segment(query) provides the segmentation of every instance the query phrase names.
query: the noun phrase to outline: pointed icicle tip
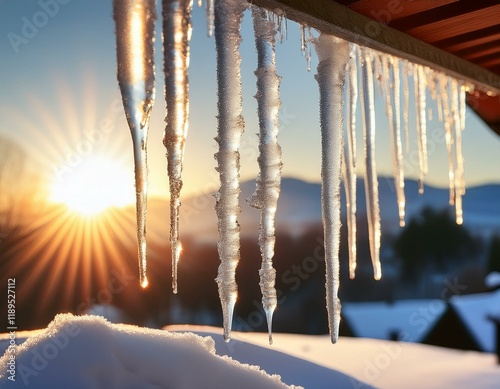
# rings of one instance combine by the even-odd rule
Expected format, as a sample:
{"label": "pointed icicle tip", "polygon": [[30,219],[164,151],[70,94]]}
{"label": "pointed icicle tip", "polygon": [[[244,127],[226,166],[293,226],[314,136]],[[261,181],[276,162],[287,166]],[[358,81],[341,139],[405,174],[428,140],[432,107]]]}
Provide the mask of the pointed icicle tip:
{"label": "pointed icicle tip", "polygon": [[144,289],[148,287],[149,283],[147,277],[144,276],[141,280],[140,283],[141,287]]}
{"label": "pointed icicle tip", "polygon": [[266,318],[267,322],[269,339],[269,344],[271,345],[273,344],[272,331],[272,321],[274,310],[276,308],[272,307],[274,308],[267,310],[266,314]]}
{"label": "pointed icicle tip", "polygon": [[229,343],[231,339],[231,335],[230,330],[224,330],[223,334],[223,338],[225,343]]}
{"label": "pointed icicle tip", "polygon": [[332,331],[330,331],[330,339],[332,344],[336,344],[338,342],[339,334],[338,330],[338,326]]}
{"label": "pointed icicle tip", "polygon": [[178,290],[178,264],[180,259],[180,255],[182,251],[182,245],[180,241],[176,241],[172,243],[172,250],[171,248],[172,254],[172,277],[173,275],[172,282],[172,290],[174,294],[177,294]]}

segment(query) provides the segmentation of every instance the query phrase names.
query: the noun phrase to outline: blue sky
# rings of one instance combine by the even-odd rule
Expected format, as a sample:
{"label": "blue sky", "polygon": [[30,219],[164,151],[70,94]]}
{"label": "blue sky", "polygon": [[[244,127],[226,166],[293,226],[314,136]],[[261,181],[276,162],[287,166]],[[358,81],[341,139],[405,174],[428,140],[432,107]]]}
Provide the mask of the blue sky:
{"label": "blue sky", "polygon": [[[83,160],[91,158],[112,159],[126,167],[133,191],[132,145],[121,103],[116,77],[115,40],[111,0],[57,0],[33,1],[1,0],[0,8],[0,135],[15,139],[29,154],[32,168],[48,183],[58,175],[68,175]],[[277,45],[278,72],[282,77],[281,97],[282,101],[280,141],[283,149],[284,175],[319,182],[320,174],[320,147],[318,87],[314,77],[317,58],[314,53],[311,73],[306,70],[306,62],[300,51],[299,27],[293,22],[288,21],[288,39]],[[213,155],[216,151],[216,83],[214,39],[206,36],[205,10],[194,5],[190,72],[191,116],[184,168],[185,196],[217,188],[218,183]],[[257,173],[257,124],[254,70],[257,64],[250,15],[246,13],[243,26],[242,65],[244,117],[247,124],[241,150],[242,179],[254,178]],[[469,186],[489,182],[500,182],[497,165],[500,141],[472,112],[468,111],[464,137],[465,179]],[[156,62],[157,93],[149,135],[150,192],[152,196],[167,196],[166,162],[162,143],[165,109],[163,93],[161,39],[161,23],[157,23]],[[447,167],[445,146],[440,139],[442,125],[435,120],[429,123],[429,167],[428,184],[447,186]],[[388,128],[383,106],[383,97],[377,93],[377,162],[379,174],[392,174]],[[361,115],[358,115],[358,150],[360,167],[363,148],[360,137],[362,133]],[[407,163],[407,176],[414,178],[419,174],[415,163]],[[414,111],[410,110],[410,131],[414,133]],[[40,25],[34,31],[26,27],[26,21]],[[41,4],[51,5],[50,14]],[[417,148],[412,137],[412,151]]]}

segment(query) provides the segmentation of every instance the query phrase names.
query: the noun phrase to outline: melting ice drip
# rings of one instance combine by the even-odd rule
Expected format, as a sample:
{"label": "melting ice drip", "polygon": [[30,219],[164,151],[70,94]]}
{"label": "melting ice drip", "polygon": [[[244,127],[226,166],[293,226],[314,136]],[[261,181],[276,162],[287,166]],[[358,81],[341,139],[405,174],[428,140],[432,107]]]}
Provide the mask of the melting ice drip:
{"label": "melting ice drip", "polygon": [[[448,159],[450,204],[455,206],[457,223],[462,224],[462,197],[465,193],[461,134],[465,126],[465,93],[473,87],[443,73],[324,34],[314,38],[309,27],[301,26],[301,48],[305,55],[310,71],[311,45],[315,46],[319,61],[316,78],[319,84],[322,143],[322,215],[324,224],[327,303],[331,340],[337,342],[340,318],[339,283],[340,203],[340,183],[343,176],[346,195],[349,251],[349,275],[354,279],[356,266],[356,108],[359,95],[363,117],[365,180],[370,247],[375,279],[381,278],[379,254],[381,234],[377,176],[375,162],[375,130],[374,87],[376,82],[385,99],[390,135],[395,187],[400,225],[405,226],[405,204],[402,131],[401,116],[403,120],[406,153],[409,149],[409,76],[413,77],[416,108],[416,129],[419,160],[419,194],[424,192],[424,179],[428,169],[426,122],[427,93],[437,102],[439,119],[443,121]],[[219,236],[218,249],[221,262],[216,279],[223,312],[224,340],[229,341],[234,307],[237,296],[235,273],[240,258],[239,203],[239,149],[243,126],[239,45],[241,41],[240,29],[243,13],[249,4],[243,0],[206,0],[208,35],[215,31],[217,61],[218,129],[216,140],[219,147],[216,157],[221,186],[216,196]],[[280,79],[276,74],[275,37],[281,39],[286,33],[286,20],[281,12],[275,14],[252,7],[258,62],[256,73],[259,123],[259,172],[256,191],[248,201],[261,212],[259,240],[262,255],[261,280],[262,301],[268,323],[270,343],[273,311],[276,307],[275,270],[272,266],[275,240],[275,216],[281,181],[281,150],[277,141]],[[147,286],[145,228],[147,170],[146,163],[146,146],[149,115],[154,98],[154,76],[153,51],[155,8],[154,0],[114,0],[114,9],[117,37],[118,77],[128,122],[133,137],[136,179],[140,277],[142,286]],[[173,261],[173,290],[177,290],[176,271],[178,258],[181,248],[178,230],[178,215],[183,153],[188,124],[188,76],[191,0],[165,0],[163,4],[167,121],[164,143],[167,148],[171,195],[171,237]],[[344,127],[343,100],[347,101],[347,119]],[[401,77],[403,77],[403,112],[401,112]]]}
{"label": "melting ice drip", "polygon": [[116,29],[117,58],[118,66],[117,74],[125,111],[133,142],[135,170],[136,202],[138,249],[140,276],[140,285],[145,288],[148,284],[146,272],[146,223],[147,201],[147,136],[151,109],[153,105],[155,96],[154,79],[154,48],[153,48],[156,13],[154,0],[115,0],[113,4]]}
{"label": "melting ice drip", "polygon": [[165,93],[167,112],[166,119],[166,127],[163,141],[167,151],[167,167],[169,179],[170,195],[170,237],[172,264],[172,291],[177,294],[177,269],[182,246],[179,240],[179,219],[180,195],[183,183],[181,177],[183,165],[185,143],[188,130],[189,114],[189,83],[188,78],[189,56],[189,43],[191,35],[191,20],[192,0],[163,0],[163,32],[164,54]]}

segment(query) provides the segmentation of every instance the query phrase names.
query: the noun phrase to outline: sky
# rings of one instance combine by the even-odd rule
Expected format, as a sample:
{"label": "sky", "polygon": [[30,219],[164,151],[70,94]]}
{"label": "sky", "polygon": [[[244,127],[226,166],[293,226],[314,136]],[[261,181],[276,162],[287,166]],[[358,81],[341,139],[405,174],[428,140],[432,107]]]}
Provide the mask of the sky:
{"label": "sky", "polygon": [[[123,193],[123,202],[134,201],[132,143],[122,106],[116,76],[115,36],[111,0],[48,0],[32,1],[0,0],[0,137],[16,141],[27,153],[31,174],[38,176],[49,196],[58,189],[72,187],[72,177],[79,181],[78,171],[90,164],[105,167],[119,166],[109,170],[110,180],[93,185],[107,185],[111,182]],[[317,61],[313,49],[312,68],[308,73],[305,58],[301,52],[299,26],[289,20],[287,38],[276,47],[278,72],[282,77],[281,86],[280,141],[283,151],[283,175],[310,181],[320,181],[319,87],[314,78]],[[183,197],[199,194],[218,188],[218,177],[215,171],[216,101],[215,41],[207,36],[205,10],[194,5],[190,69],[190,123],[185,157]],[[256,56],[250,12],[246,12],[242,28],[242,47],[243,112],[246,125],[241,148],[241,180],[254,179],[257,174],[258,130],[255,76]],[[497,165],[500,140],[468,109],[464,137],[465,179],[468,186],[500,181]],[[161,23],[157,23],[155,48],[156,78],[156,99],[151,118],[148,146],[150,179],[149,186],[150,196],[168,197],[165,150],[162,143],[165,111],[161,35]],[[445,187],[448,181],[446,152],[442,136],[442,124],[435,120],[429,123],[429,184]],[[388,126],[384,111],[382,95],[376,93],[377,139],[377,169],[380,175],[392,175]],[[407,177],[418,177],[418,165],[415,161],[416,140],[411,136],[411,149],[406,164]],[[358,105],[358,173],[362,174],[362,131],[360,110]],[[410,108],[410,132],[415,133],[414,110]]]}

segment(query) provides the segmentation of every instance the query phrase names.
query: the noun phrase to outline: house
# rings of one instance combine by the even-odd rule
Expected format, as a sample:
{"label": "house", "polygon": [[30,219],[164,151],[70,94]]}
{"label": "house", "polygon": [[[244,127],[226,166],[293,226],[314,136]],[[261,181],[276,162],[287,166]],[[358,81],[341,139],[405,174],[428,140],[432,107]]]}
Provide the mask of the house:
{"label": "house", "polygon": [[494,318],[500,318],[500,290],[492,292],[459,296],[455,296],[450,299],[446,313],[437,321],[429,332],[422,341],[423,343],[460,349],[474,350],[488,352],[495,352],[497,348],[496,343],[497,336]]}
{"label": "house", "polygon": [[342,317],[353,336],[390,340],[398,340],[412,342],[419,342],[426,337],[427,333],[442,316],[446,311],[446,303],[438,299],[431,300],[427,299],[425,300],[400,300],[393,302],[374,302],[352,303],[344,303],[342,310]]}

